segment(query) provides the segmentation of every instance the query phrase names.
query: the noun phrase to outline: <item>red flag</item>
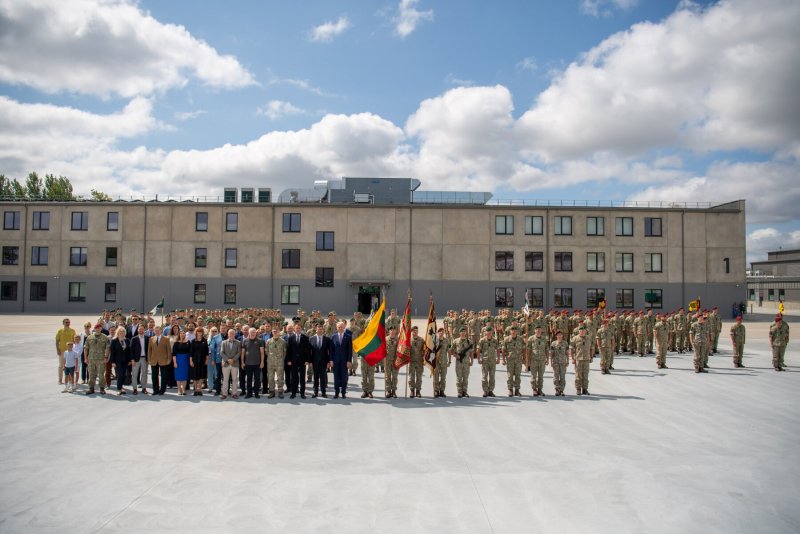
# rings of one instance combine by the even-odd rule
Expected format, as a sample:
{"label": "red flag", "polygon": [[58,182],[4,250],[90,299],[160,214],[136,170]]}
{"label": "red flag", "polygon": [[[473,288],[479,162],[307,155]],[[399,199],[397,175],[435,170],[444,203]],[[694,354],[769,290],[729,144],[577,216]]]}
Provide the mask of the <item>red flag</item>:
{"label": "red flag", "polygon": [[430,299],[430,304],[426,328],[423,361],[432,373],[436,365],[436,352],[438,348],[437,343],[433,342],[437,334],[437,326],[434,302],[431,294]]}
{"label": "red flag", "polygon": [[408,298],[402,321],[400,335],[395,356],[394,365],[395,369],[399,369],[410,362],[411,355],[410,352],[411,321],[410,312],[411,296],[409,291]]}

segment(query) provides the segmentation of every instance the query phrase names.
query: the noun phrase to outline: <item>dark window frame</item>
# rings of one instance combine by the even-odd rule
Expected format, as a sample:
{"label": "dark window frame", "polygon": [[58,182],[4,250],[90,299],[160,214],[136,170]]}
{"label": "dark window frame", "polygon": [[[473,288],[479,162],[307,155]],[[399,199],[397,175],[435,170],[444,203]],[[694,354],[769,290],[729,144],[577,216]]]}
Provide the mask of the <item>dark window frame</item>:
{"label": "dark window frame", "polygon": [[315,287],[328,288],[334,287],[334,267],[315,267]]}
{"label": "dark window frame", "polygon": [[573,292],[571,287],[569,288],[554,288],[554,308],[573,308]]}
{"label": "dark window frame", "polygon": [[[88,266],[88,247],[70,247],[69,258],[69,266],[73,266],[84,267]],[[78,250],[77,254],[79,262],[77,264],[73,261],[75,253],[74,250]],[[80,261],[82,258],[82,264]]]}
{"label": "dark window frame", "polygon": [[106,247],[105,262],[106,267],[117,267],[119,262],[118,261],[118,247]]}
{"label": "dark window frame", "polygon": [[[604,222],[605,216],[593,216],[586,218],[586,236],[604,236]],[[590,221],[594,221],[595,229],[594,227],[594,232],[590,231]]]}
{"label": "dark window frame", "polygon": [[573,272],[573,253],[571,252],[558,251],[554,253],[554,272]]}
{"label": "dark window frame", "polygon": [[514,215],[495,215],[495,235],[514,235]]}
{"label": "dark window frame", "polygon": [[[208,249],[204,247],[195,247],[195,260],[194,264],[195,268],[207,268],[208,260]],[[202,253],[199,251],[203,251]]]}
{"label": "dark window frame", "polygon": [[514,308],[514,291],[513,287],[495,287],[495,308]]}
{"label": "dark window frame", "polygon": [[615,288],[615,305],[617,309],[630,309],[634,308],[635,301],[634,300],[635,294],[633,288]]}
{"label": "dark window frame", "polygon": [[302,222],[301,213],[295,212],[283,212],[282,215],[282,231],[285,233],[297,233],[301,232]]}
{"label": "dark window frame", "polygon": [[[224,268],[237,268],[238,264],[238,248],[225,248],[224,263]],[[228,256],[232,251],[233,256],[232,258]]]}
{"label": "dark window frame", "polygon": [[[300,290],[300,286],[295,284],[288,284],[284,285],[281,285],[281,305],[299,305],[300,300],[299,295]],[[294,299],[292,298],[294,289]]]}
{"label": "dark window frame", "polygon": [[236,284],[224,284],[223,295],[224,304],[236,304],[237,296],[237,288]]}
{"label": "dark window frame", "polygon": [[[544,252],[538,251],[525,251],[525,272],[542,272],[544,269]],[[538,260],[538,269],[537,266],[537,258]]]}
{"label": "dark window frame", "polygon": [[[104,285],[104,302],[117,302],[117,283],[113,282],[106,282]],[[113,293],[108,290],[113,289]]]}
{"label": "dark window frame", "polygon": [[47,301],[47,281],[31,281],[30,284],[29,296],[29,300],[35,302],[43,302]]}
{"label": "dark window frame", "polygon": [[[586,252],[586,272],[605,272],[605,252]],[[593,270],[591,267],[591,261],[592,255],[594,258],[595,267]]]}
{"label": "dark window frame", "polygon": [[[553,229],[554,235],[570,236],[573,235],[573,216],[554,216],[553,223]],[[568,231],[565,231],[564,226],[564,222],[568,222],[569,227]]]}
{"label": "dark window frame", "polygon": [[544,287],[532,287],[527,289],[526,293],[528,296],[528,303],[531,308],[544,308]]}
{"label": "dark window frame", "polygon": [[7,266],[14,266],[19,265],[19,260],[20,256],[19,252],[20,248],[19,246],[2,246],[2,265]]}
{"label": "dark window frame", "polygon": [[201,212],[197,211],[199,212],[195,212],[195,228],[196,232],[207,232],[209,224],[209,217],[208,212]]}
{"label": "dark window frame", "polygon": [[335,251],[335,231],[316,231],[316,251]]}
{"label": "dark window frame", "polygon": [[[663,273],[663,253],[645,253],[645,272],[652,273]],[[658,269],[653,269],[653,259],[657,256],[658,258]],[[651,266],[648,269],[648,259]]]}
{"label": "dark window frame", "polygon": [[495,271],[500,271],[505,272],[514,271],[514,251],[495,251]]}
{"label": "dark window frame", "polygon": [[[597,308],[600,299],[605,299],[605,288],[587,288],[586,292],[586,305],[587,309],[593,309]],[[595,294],[592,297],[592,292]]]}
{"label": "dark window frame", "polygon": [[[616,217],[615,222],[615,235],[622,237],[630,237],[634,236],[634,217]],[[626,225],[627,222],[630,225]]]}
{"label": "dark window frame", "polygon": [[4,211],[4,221],[3,230],[20,230],[20,211]]}
{"label": "dark window frame", "polygon": [[[107,231],[119,231],[119,212],[113,211],[109,211],[111,212],[107,212]],[[112,219],[112,215],[115,216],[113,222]]]}
{"label": "dark window frame", "polygon": [[[47,266],[49,263],[49,247],[45,246],[31,246],[31,266]],[[44,251],[44,260],[42,263],[42,251]]]}
{"label": "dark window frame", "polygon": [[[627,252],[615,252],[615,272],[634,272],[634,254]],[[627,256],[630,256],[630,268],[626,270],[626,260],[625,262]]]}
{"label": "dark window frame", "polygon": [[[72,211],[71,214],[71,231],[88,231],[88,219],[89,213],[85,211]],[[78,217],[76,222],[76,216]]]}
{"label": "dark window frame", "polygon": [[207,284],[203,283],[195,283],[193,286],[193,303],[198,304],[205,304],[207,300]]}
{"label": "dark window frame", "polygon": [[[659,288],[649,288],[644,290],[645,304],[645,309],[663,309],[663,289]],[[660,295],[657,302],[658,306],[654,303],[648,301],[648,293]]]}
{"label": "dark window frame", "polygon": [[34,211],[32,217],[32,230],[37,231],[49,231],[50,225],[50,211]]}
{"label": "dark window frame", "polygon": [[5,301],[17,301],[19,297],[18,290],[18,281],[0,281],[0,300]]}
{"label": "dark window frame", "polygon": [[300,249],[282,249],[281,258],[281,269],[300,269]]}
{"label": "dark window frame", "polygon": [[238,232],[238,212],[226,212],[226,232]]}
{"label": "dark window frame", "polygon": [[[86,302],[86,296],[87,282],[68,282],[68,302]],[[78,290],[74,296],[73,294],[73,287],[77,288]]]}
{"label": "dark window frame", "polygon": [[[542,216],[529,215],[525,217],[525,235],[544,235],[544,217]],[[535,233],[534,222],[534,221],[538,219],[539,231]]]}
{"label": "dark window frame", "polygon": [[[644,233],[645,237],[663,237],[663,222],[661,217],[644,217]],[[657,234],[656,231],[656,225],[657,227]]]}

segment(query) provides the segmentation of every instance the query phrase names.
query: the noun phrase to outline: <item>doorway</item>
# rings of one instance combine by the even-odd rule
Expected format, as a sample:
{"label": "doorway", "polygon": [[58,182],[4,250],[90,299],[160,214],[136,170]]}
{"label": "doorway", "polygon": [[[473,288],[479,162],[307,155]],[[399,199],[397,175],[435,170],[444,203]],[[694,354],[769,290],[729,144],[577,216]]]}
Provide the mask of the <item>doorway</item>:
{"label": "doorway", "polygon": [[380,287],[373,285],[361,285],[358,290],[358,311],[365,316],[367,316],[379,305]]}

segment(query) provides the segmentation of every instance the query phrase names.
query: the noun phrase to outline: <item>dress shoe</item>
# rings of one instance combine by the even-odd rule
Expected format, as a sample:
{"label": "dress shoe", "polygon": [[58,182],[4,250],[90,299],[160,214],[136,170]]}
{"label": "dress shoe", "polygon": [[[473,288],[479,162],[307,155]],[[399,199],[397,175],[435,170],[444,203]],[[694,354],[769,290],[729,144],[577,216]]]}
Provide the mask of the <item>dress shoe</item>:
{"label": "dress shoe", "polygon": [[343,400],[344,399],[346,398],[346,394],[343,392],[341,396],[342,396]]}
{"label": "dress shoe", "polygon": [[138,395],[138,390],[136,389],[133,390],[133,395]]}
{"label": "dress shoe", "polygon": [[303,393],[300,394],[301,399],[306,399],[306,395]]}
{"label": "dress shoe", "polygon": [[334,399],[338,399],[339,398],[339,394],[337,391],[334,396]]}
{"label": "dress shoe", "polygon": [[328,395],[326,393],[322,393],[322,397],[324,398],[328,398]]}
{"label": "dress shoe", "polygon": [[145,389],[143,389],[142,392],[143,395],[147,395],[148,393],[149,392]]}
{"label": "dress shoe", "polygon": [[220,399],[223,400],[225,400],[227,397],[227,395],[220,395]]}
{"label": "dress shoe", "polygon": [[245,396],[245,400],[246,399],[252,398],[252,394],[246,394]]}
{"label": "dress shoe", "polygon": [[312,398],[317,398],[318,396],[318,394],[317,393],[313,393],[312,396]]}
{"label": "dress shoe", "polygon": [[296,398],[296,394],[294,393],[293,392],[290,396],[290,399],[292,399]]}
{"label": "dress shoe", "polygon": [[254,396],[256,399],[260,399],[260,395],[258,394],[254,394]]}

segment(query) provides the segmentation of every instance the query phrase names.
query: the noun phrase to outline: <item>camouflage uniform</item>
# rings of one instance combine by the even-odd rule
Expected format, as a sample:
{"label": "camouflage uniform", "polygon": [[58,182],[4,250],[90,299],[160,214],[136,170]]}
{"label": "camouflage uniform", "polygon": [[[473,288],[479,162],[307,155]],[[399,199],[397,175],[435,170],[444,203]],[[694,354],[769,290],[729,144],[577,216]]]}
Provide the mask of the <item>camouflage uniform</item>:
{"label": "camouflage uniform", "polygon": [[[473,356],[475,344],[467,337],[462,338],[460,337],[453,341],[452,348],[456,361],[456,367],[457,389],[459,397],[467,396],[469,374]],[[462,351],[464,354],[463,358],[461,355]]]}
{"label": "camouflage uniform", "polygon": [[563,395],[563,391],[565,386],[565,381],[566,369],[569,363],[568,359],[569,343],[563,338],[560,342],[557,340],[552,342],[550,346],[551,350],[551,365],[553,368],[553,377],[556,395]]}
{"label": "camouflage uniform", "polygon": [[697,320],[690,328],[690,338],[692,342],[695,354],[693,362],[694,364],[695,372],[706,372],[704,368],[707,355],[709,341],[708,334],[705,324]]}
{"label": "camouflage uniform", "polygon": [[[271,397],[277,394],[282,398],[284,391],[284,377],[285,379],[284,367],[287,344],[283,338],[279,336],[270,338],[266,343],[266,358],[268,387]],[[276,386],[276,375],[277,377],[277,389]]]}
{"label": "camouflage uniform", "polygon": [[89,364],[89,393],[94,392],[95,380],[99,381],[99,386],[102,393],[107,385],[104,380],[105,369],[110,343],[107,336],[98,331],[96,331],[86,338],[84,346]]}
{"label": "camouflage uniform", "polygon": [[686,351],[688,347],[688,319],[681,309],[675,319],[676,342],[678,353],[682,353]]}
{"label": "camouflage uniform", "polygon": [[654,335],[656,346],[656,361],[658,368],[665,368],[669,334],[668,325],[667,321],[662,318],[655,323],[654,330]]}
{"label": "camouflage uniform", "polygon": [[361,362],[361,378],[362,396],[371,395],[375,387],[375,367],[368,364],[364,356],[360,356],[359,358]]}
{"label": "camouflage uniform", "polygon": [[604,374],[608,374],[613,359],[614,345],[614,334],[608,323],[602,326],[601,326],[597,333],[597,346],[599,347],[601,372]]}
{"label": "camouflage uniform", "polygon": [[446,337],[437,337],[438,344],[436,352],[435,365],[433,372],[433,384],[434,394],[439,394],[439,396],[445,397],[446,381],[447,373],[449,362],[450,338]]}
{"label": "camouflage uniform", "polygon": [[730,336],[732,341],[733,351],[733,363],[735,367],[742,367],[743,349],[745,341],[745,327],[743,323],[737,320],[730,328]]}
{"label": "camouflage uniform", "polygon": [[386,345],[387,355],[385,359],[385,373],[384,377],[385,381],[385,391],[386,397],[393,396],[396,394],[397,383],[398,379],[398,370],[394,366],[394,362],[399,338],[390,336],[386,338]]}
{"label": "camouflage uniform", "polygon": [[[350,371],[350,375],[355,376],[358,369],[359,355],[353,350],[352,357],[352,362]],[[363,330],[358,324],[358,323],[354,321],[354,325],[350,327],[353,342],[360,336]]]}
{"label": "camouflage uniform", "polygon": [[587,335],[581,335],[579,329],[579,333],[574,336],[571,341],[571,347],[572,355],[575,365],[575,385],[578,395],[584,394],[588,394],[589,371],[592,358],[592,351],[590,341]]}
{"label": "camouflage uniform", "polygon": [[497,353],[499,346],[498,340],[494,337],[490,339],[484,336],[478,344],[479,355],[482,365],[482,385],[484,396],[494,396],[493,390],[495,385],[495,377],[497,358]]}
{"label": "camouflage uniform", "polygon": [[507,384],[509,391],[509,396],[515,395],[520,396],[520,392],[522,364],[523,356],[525,348],[525,342],[521,336],[506,336],[503,341],[503,352],[506,359],[507,373]]}
{"label": "camouflage uniform", "polygon": [[423,358],[425,342],[420,336],[410,338],[411,357],[408,370],[409,374],[409,387],[413,396],[421,396],[420,388],[421,390],[422,375],[424,367]]}
{"label": "camouflage uniform", "polygon": [[770,325],[769,332],[769,337],[772,350],[772,362],[774,369],[783,371],[784,366],[784,358],[785,352],[789,339],[789,326],[784,320],[774,322]]}
{"label": "camouflage uniform", "polygon": [[535,395],[542,395],[543,379],[548,356],[548,344],[545,335],[536,336],[535,334],[528,338],[527,344],[530,351],[531,371],[531,385]]}

